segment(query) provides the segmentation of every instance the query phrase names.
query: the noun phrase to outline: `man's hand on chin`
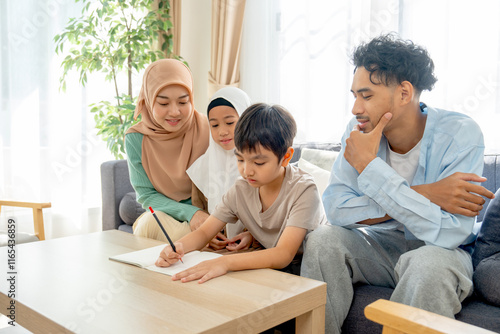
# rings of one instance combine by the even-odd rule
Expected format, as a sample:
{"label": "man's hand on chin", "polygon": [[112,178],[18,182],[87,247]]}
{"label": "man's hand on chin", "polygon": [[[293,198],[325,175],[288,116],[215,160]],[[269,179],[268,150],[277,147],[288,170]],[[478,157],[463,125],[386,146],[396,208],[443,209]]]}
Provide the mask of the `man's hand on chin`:
{"label": "man's hand on chin", "polygon": [[355,127],[346,141],[346,146],[344,154],[345,159],[361,174],[362,172],[371,161],[376,158],[384,128],[388,124],[392,117],[392,113],[386,113],[381,118],[377,125],[371,132],[367,133],[361,132],[358,126]]}

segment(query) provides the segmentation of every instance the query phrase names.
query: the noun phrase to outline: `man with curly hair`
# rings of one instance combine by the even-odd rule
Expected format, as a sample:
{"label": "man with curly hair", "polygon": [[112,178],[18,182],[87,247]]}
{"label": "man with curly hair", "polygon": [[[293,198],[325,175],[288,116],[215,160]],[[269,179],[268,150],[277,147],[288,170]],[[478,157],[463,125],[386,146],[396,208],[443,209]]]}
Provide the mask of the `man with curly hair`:
{"label": "man with curly hair", "polygon": [[485,182],[482,176],[484,157],[483,135],[478,125],[466,115],[425,106],[420,100],[421,91],[432,89],[437,80],[433,74],[434,64],[426,50],[410,41],[406,41],[393,34],[378,37],[357,47],[353,55],[355,70],[351,90],[355,100],[352,110],[354,116],[342,139],[342,150],[333,167],[330,183],[322,197],[329,224],[314,231],[307,237],[301,275],[327,282],[326,329],[327,333],[338,333],[348,313],[353,297],[353,284],[360,283],[394,288],[391,300],[452,317],[461,310],[461,302],[473,292],[471,257],[464,246],[474,240],[473,228],[476,217],[485,201],[480,195],[492,198],[494,194],[474,182]]}

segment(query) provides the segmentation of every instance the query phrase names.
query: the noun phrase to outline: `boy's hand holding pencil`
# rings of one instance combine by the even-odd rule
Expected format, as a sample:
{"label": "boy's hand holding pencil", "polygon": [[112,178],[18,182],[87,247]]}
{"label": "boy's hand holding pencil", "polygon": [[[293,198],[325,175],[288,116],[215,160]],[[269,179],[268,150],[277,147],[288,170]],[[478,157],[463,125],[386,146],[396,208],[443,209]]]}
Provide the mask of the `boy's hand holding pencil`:
{"label": "boy's hand holding pencil", "polygon": [[182,256],[184,256],[184,252],[182,243],[176,243],[178,242],[175,243],[176,253],[169,244],[162,251],[159,256],[159,257],[156,262],[155,265],[159,267],[167,267],[179,261],[179,260],[182,261]]}
{"label": "boy's hand holding pencil", "polygon": [[[171,239],[161,223],[155,213],[151,206],[149,206],[149,208],[152,214],[163,233],[167,239],[170,245],[172,251],[178,254],[179,254],[177,250],[175,245]],[[180,260],[182,263],[182,256],[184,253],[183,251],[182,253],[177,260]],[[165,252],[166,247],[162,252],[162,253]],[[172,264],[171,262],[169,265]],[[178,261],[173,262],[174,263]],[[163,265],[164,267],[166,266],[164,265]],[[160,256],[161,258],[161,253]]]}

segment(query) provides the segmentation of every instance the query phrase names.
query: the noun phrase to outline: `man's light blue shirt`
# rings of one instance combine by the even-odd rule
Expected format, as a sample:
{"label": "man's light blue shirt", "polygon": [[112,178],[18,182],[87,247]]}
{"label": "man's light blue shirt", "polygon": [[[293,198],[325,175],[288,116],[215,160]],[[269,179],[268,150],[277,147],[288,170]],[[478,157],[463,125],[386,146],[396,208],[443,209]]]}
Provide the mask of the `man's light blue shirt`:
{"label": "man's light blue shirt", "polygon": [[[412,189],[406,180],[387,164],[387,139],[382,137],[377,156],[360,174],[347,162],[343,155],[346,141],[357,122],[355,118],[349,123],[342,139],[342,149],[332,168],[330,183],[323,195],[323,201],[328,220],[331,224],[353,228],[367,225],[353,225],[367,219],[384,217],[386,213],[394,219],[382,224],[390,228],[396,228],[402,224],[417,238],[428,244],[454,249],[466,241],[470,243],[475,219],[476,218],[450,214]],[[433,183],[457,172],[472,173],[482,176],[484,161],[484,143],[481,129],[471,118],[463,114],[428,107],[422,112],[427,113],[427,117],[416,174],[411,185],[417,185]]]}

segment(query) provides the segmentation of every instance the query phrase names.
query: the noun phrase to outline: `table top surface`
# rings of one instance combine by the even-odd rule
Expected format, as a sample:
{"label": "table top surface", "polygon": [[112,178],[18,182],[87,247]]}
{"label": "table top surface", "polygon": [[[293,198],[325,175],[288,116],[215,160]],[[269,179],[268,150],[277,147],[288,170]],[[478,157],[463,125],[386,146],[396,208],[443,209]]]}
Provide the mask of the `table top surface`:
{"label": "table top surface", "polygon": [[[183,283],[171,280],[171,276],[165,275],[131,265],[109,260],[110,256],[121,254],[158,245],[159,241],[134,236],[128,233],[114,230],[17,245],[15,255],[15,288],[5,279],[0,280],[0,307],[5,311],[11,300],[6,296],[14,292],[16,301],[16,321],[29,330],[61,332],[104,333],[170,332],[175,333],[249,333],[262,331],[325,304],[326,288],[325,283],[269,269],[251,270],[232,272],[202,284],[195,282]],[[1,267],[8,268],[7,247],[1,247],[0,252]]]}

